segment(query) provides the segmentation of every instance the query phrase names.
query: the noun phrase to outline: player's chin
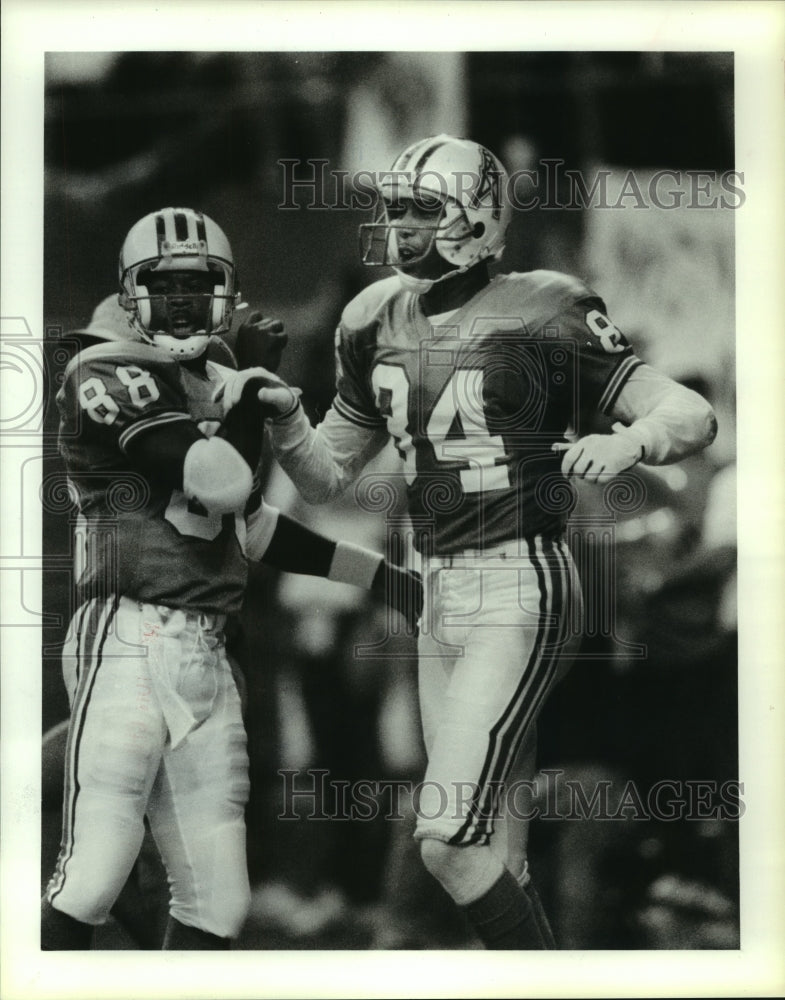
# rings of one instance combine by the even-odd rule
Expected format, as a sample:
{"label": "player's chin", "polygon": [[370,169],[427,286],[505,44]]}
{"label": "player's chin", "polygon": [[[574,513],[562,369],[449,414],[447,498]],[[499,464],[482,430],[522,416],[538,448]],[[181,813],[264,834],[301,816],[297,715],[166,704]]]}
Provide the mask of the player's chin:
{"label": "player's chin", "polygon": [[429,255],[426,249],[419,249],[412,247],[399,247],[398,249],[396,266],[406,274],[415,277],[426,277],[420,272],[427,268],[427,259]]}
{"label": "player's chin", "polygon": [[408,277],[419,280],[428,280],[432,281],[441,277],[443,273],[442,269],[428,261],[424,261],[418,257],[416,261],[408,264],[397,264],[396,266],[400,272]]}

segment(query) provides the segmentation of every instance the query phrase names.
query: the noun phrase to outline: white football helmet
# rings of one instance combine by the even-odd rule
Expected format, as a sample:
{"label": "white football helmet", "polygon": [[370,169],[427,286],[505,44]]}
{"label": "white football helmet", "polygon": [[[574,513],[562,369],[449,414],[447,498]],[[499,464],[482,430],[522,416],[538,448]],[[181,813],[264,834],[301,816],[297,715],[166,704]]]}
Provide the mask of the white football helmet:
{"label": "white football helmet", "polygon": [[505,168],[492,152],[472,140],[441,134],[415,142],[400,154],[389,171],[381,173],[376,188],[380,197],[378,215],[374,222],[360,226],[361,256],[363,264],[371,266],[391,265],[404,280],[408,277],[398,267],[402,262],[398,257],[394,208],[402,199],[409,199],[427,208],[441,202],[442,210],[433,223],[417,227],[434,233],[426,253],[434,246],[441,257],[454,267],[437,282],[462,272],[482,260],[501,257],[512,212],[507,195],[508,178]]}
{"label": "white football helmet", "polygon": [[[169,207],[146,215],[132,227],[124,241],[119,258],[120,303],[131,315],[131,323],[144,339],[180,360],[198,357],[207,347],[210,335],[228,332],[234,309],[240,305],[240,293],[235,290],[236,273],[230,244],[220,227],[209,217],[193,209]],[[179,338],[167,330],[155,330],[150,327],[152,316],[151,297],[145,282],[148,275],[168,271],[191,271],[215,273],[215,286],[210,296],[206,328],[190,336]]]}

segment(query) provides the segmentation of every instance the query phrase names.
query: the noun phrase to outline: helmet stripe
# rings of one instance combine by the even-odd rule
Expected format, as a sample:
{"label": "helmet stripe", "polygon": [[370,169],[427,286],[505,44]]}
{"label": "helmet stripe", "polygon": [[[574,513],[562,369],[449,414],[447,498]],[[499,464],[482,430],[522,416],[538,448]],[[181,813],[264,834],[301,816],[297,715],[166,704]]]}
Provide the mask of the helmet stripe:
{"label": "helmet stripe", "polygon": [[[401,171],[410,169],[409,165],[420,152],[421,150],[426,149],[425,156],[429,155],[430,147],[433,146],[433,137],[428,137],[413,144],[401,153],[394,163],[391,169],[397,171]],[[420,156],[419,163],[421,167],[423,156]]]}
{"label": "helmet stripe", "polygon": [[166,228],[165,219],[162,213],[156,215],[155,221],[157,244],[157,251],[159,258],[163,251],[163,245],[166,240]]}
{"label": "helmet stripe", "polygon": [[178,242],[185,242],[188,238],[188,220],[186,215],[183,211],[174,213],[175,237]]}
{"label": "helmet stripe", "polygon": [[427,140],[422,140],[403,151],[396,159],[392,165],[391,170],[396,171],[401,170],[405,170],[408,164],[412,158],[416,150],[420,148],[423,142],[427,142]]}
{"label": "helmet stripe", "polygon": [[195,213],[196,223],[196,234],[199,241],[206,243],[206,228],[204,218],[201,212]]}
{"label": "helmet stripe", "polygon": [[421,155],[412,169],[415,177],[419,174],[428,158],[437,150],[446,144],[445,140],[440,140],[428,146]]}

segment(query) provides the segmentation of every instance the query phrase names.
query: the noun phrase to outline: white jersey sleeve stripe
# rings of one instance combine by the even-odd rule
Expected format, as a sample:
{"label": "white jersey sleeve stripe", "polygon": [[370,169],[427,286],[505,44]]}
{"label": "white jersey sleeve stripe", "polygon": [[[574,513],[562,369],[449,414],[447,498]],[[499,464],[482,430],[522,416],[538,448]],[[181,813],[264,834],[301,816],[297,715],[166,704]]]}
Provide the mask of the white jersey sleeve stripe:
{"label": "white jersey sleeve stripe", "polygon": [[384,418],[380,416],[373,417],[359,411],[339,395],[334,400],[333,405],[336,411],[341,414],[344,418],[361,427],[374,428],[385,426]]}
{"label": "white jersey sleeve stripe", "polygon": [[635,369],[644,363],[635,356],[628,356],[613,372],[598,403],[598,410],[604,414],[609,413],[624,384]]}
{"label": "white jersey sleeve stripe", "polygon": [[119,436],[119,446],[126,453],[128,444],[135,436],[152,428],[182,421],[191,422],[192,418],[187,413],[171,412],[165,412],[135,422],[125,429]]}

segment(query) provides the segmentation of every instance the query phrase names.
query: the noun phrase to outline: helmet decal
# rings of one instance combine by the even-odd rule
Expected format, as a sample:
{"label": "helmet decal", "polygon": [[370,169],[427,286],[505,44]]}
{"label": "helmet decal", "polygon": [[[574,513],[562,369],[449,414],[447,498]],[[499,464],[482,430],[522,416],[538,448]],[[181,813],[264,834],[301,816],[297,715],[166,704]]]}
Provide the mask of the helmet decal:
{"label": "helmet decal", "polygon": [[502,173],[494,159],[487,149],[480,147],[481,161],[479,176],[479,182],[475,190],[470,196],[470,203],[473,208],[478,208],[482,203],[483,199],[490,197],[492,208],[492,217],[495,221],[500,219],[502,209],[500,183]]}
{"label": "helmet decal", "polygon": [[[424,280],[430,285],[464,271],[480,261],[498,259],[503,252],[506,230],[511,218],[511,207],[507,198],[507,174],[503,165],[490,150],[471,140],[441,134],[414,142],[397,157],[389,171],[380,174],[377,185],[378,207],[375,221],[360,225],[361,261],[370,266],[391,265],[405,281],[406,287],[424,287]],[[417,279],[405,274],[404,261],[399,252],[397,233],[401,228],[402,203],[409,200],[419,207],[441,206],[441,212],[434,211],[431,220],[408,222],[405,227],[432,233],[426,254],[433,248],[451,268],[437,279]],[[413,261],[411,254],[406,262],[410,265],[424,258],[424,254]]]}

